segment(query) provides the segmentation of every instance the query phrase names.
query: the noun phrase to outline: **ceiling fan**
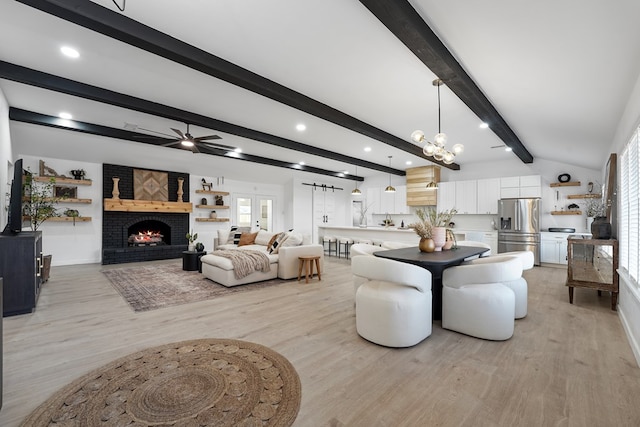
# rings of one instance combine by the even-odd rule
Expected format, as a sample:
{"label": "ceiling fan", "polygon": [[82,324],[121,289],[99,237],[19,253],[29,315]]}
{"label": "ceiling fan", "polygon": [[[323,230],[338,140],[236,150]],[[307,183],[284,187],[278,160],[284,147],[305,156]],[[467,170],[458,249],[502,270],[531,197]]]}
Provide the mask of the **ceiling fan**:
{"label": "ceiling fan", "polygon": [[223,139],[217,135],[213,135],[194,137],[189,133],[189,123],[187,123],[187,128],[185,133],[178,129],[169,128],[178,135],[179,138],[174,141],[167,143],[161,145],[166,146],[181,145],[185,147],[190,148],[193,153],[201,153],[200,149],[205,148],[223,149],[232,151],[236,148],[231,146],[210,142],[207,141],[212,140]]}

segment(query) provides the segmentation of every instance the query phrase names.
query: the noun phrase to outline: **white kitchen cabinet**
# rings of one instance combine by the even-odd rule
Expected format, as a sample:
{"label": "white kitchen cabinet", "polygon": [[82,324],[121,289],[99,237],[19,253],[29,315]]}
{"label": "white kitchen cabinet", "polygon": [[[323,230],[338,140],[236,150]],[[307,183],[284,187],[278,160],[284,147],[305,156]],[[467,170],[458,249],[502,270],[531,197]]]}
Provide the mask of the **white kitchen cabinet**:
{"label": "white kitchen cabinet", "polygon": [[394,214],[409,214],[410,210],[407,204],[407,186],[396,186],[395,201],[394,207],[395,205]]}
{"label": "white kitchen cabinet", "polygon": [[464,181],[455,181],[455,206],[459,214],[477,214],[477,180],[466,180]]}
{"label": "white kitchen cabinet", "polygon": [[438,183],[437,198],[437,207],[438,211],[442,211],[451,209],[456,208],[456,184],[453,180],[449,182],[442,182]]}
{"label": "white kitchen cabinet", "polygon": [[530,176],[508,177],[504,177],[500,178],[500,198],[532,198],[541,197],[542,192],[541,187],[541,175],[528,175]]}
{"label": "white kitchen cabinet", "polygon": [[540,261],[544,263],[562,264],[567,265],[567,237],[571,234],[565,233],[541,232],[541,242]]}
{"label": "white kitchen cabinet", "polygon": [[380,199],[381,189],[378,187],[366,188],[366,198],[364,204],[367,209],[367,218],[368,224],[372,224],[372,216],[374,213],[377,214],[380,212]]}
{"label": "white kitchen cabinet", "polygon": [[384,189],[380,188],[378,189],[380,196],[380,201],[379,210],[374,212],[380,214],[390,214],[394,213],[395,207],[395,198],[397,191],[393,193],[389,193],[384,191]]}
{"label": "white kitchen cabinet", "polygon": [[498,214],[498,201],[500,198],[500,178],[491,178],[489,179],[481,179],[477,180],[477,214]]}

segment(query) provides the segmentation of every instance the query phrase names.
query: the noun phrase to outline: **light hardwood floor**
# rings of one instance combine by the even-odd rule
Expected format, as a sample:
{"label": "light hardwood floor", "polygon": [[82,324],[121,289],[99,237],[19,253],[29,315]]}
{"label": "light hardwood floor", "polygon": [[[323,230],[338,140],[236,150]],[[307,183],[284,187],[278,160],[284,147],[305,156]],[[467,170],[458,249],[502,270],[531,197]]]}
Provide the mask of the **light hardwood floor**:
{"label": "light hardwood floor", "polygon": [[296,426],[640,426],[640,373],[616,313],[609,310],[609,295],[598,298],[595,291],[576,289],[574,305],[569,305],[564,269],[537,267],[525,273],[529,284],[529,315],[516,323],[514,338],[504,342],[485,341],[442,329],[437,321],[429,338],[409,349],[393,349],[377,346],[360,338],[355,331],[354,298],[348,261],[328,257],[322,282],[315,279],[308,284],[293,282],[261,290],[235,294],[208,301],[135,314],[99,271],[107,266],[93,265],[54,267],[33,314],[4,318],[4,403],[0,415],[0,426],[15,426],[53,392],[83,374],[121,356],[149,347],[177,341],[209,337],[242,339],[266,345],[288,358],[298,371],[302,385],[302,400]]}

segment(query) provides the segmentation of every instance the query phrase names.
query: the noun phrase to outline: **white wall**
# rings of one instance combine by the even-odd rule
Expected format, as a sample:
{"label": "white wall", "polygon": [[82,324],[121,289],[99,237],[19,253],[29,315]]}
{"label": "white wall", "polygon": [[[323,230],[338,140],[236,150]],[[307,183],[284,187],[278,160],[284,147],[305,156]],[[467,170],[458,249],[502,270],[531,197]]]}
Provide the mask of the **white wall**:
{"label": "white wall", "polygon": [[[640,365],[640,289],[637,283],[632,282],[626,275],[621,273],[619,287],[619,299],[618,312],[628,337],[631,346],[634,352],[638,365]],[[637,127],[640,125],[640,75],[629,97],[629,101],[621,118],[612,143],[610,151],[617,153],[619,158],[624,147]],[[620,176],[618,172],[617,182],[619,183]],[[606,159],[603,163],[603,171],[605,167]]]}

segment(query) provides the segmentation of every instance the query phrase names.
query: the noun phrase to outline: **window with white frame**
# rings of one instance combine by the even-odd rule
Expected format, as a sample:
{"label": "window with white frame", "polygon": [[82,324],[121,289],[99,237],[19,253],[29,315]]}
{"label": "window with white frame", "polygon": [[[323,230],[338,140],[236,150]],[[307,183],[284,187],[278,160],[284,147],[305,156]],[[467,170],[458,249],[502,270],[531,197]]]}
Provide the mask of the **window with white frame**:
{"label": "window with white frame", "polygon": [[640,252],[639,248],[640,206],[639,187],[640,175],[640,126],[634,133],[632,137],[624,149],[620,158],[620,202],[619,239],[619,267],[624,269],[637,286],[639,283],[640,271],[639,260]]}

